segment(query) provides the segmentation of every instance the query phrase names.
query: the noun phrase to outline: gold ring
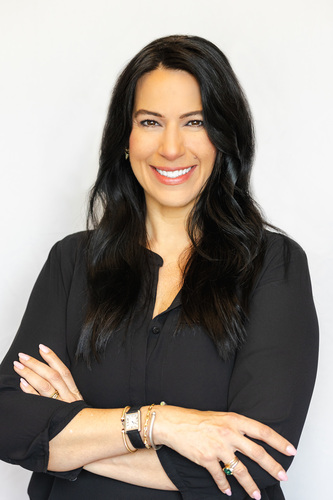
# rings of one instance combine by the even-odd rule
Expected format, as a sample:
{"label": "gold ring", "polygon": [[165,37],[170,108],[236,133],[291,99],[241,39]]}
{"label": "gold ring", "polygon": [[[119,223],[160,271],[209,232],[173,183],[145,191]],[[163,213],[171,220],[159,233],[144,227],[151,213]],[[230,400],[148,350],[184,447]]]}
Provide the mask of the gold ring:
{"label": "gold ring", "polygon": [[50,396],[50,398],[55,399],[57,399],[59,396],[59,392],[56,390],[52,396]]}
{"label": "gold ring", "polygon": [[236,455],[229,463],[225,464],[222,470],[227,475],[233,475],[233,473],[235,469],[239,462],[239,460]]}

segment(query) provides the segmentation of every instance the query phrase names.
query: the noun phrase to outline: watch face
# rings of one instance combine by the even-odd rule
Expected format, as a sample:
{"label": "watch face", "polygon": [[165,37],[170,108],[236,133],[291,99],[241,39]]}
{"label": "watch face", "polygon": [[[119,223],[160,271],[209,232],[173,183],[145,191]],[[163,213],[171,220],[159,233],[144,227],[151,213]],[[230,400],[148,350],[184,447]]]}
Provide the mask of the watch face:
{"label": "watch face", "polygon": [[138,412],[134,413],[127,413],[125,416],[124,427],[126,432],[133,430],[140,430],[140,420],[139,416],[140,414],[141,413]]}

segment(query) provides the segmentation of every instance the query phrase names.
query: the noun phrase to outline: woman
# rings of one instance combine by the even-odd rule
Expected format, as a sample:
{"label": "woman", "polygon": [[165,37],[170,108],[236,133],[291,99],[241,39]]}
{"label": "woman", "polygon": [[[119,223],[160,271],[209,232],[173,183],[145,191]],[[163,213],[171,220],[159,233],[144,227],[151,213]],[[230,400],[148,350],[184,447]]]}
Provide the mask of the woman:
{"label": "woman", "polygon": [[317,325],[305,255],[297,244],[278,233],[265,230],[265,223],[249,194],[249,179],[254,149],[252,120],[244,94],[225,56],[211,43],[199,37],[173,36],[154,41],[138,53],[120,75],[113,94],[103,135],[99,173],[91,195],[90,216],[94,230],[69,236],[54,246],[35,286],[18,333],[1,367],[1,429],[1,458],[35,471],[29,486],[30,499],[122,498],[149,499],[212,499],[232,495],[236,499],[284,499],[279,482],[285,480],[302,428],[313,389],[317,360]]}

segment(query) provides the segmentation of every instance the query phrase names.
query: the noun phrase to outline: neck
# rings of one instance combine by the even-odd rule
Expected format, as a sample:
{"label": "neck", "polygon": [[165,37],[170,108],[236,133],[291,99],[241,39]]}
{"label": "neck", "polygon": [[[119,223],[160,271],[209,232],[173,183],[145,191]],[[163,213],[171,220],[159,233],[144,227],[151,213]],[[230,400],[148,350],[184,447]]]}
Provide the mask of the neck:
{"label": "neck", "polygon": [[184,254],[185,250],[190,248],[190,242],[186,228],[186,221],[189,213],[189,209],[179,208],[168,208],[147,206],[147,213],[146,224],[150,249],[159,254],[163,259],[165,264],[175,261],[179,261],[179,257]]}

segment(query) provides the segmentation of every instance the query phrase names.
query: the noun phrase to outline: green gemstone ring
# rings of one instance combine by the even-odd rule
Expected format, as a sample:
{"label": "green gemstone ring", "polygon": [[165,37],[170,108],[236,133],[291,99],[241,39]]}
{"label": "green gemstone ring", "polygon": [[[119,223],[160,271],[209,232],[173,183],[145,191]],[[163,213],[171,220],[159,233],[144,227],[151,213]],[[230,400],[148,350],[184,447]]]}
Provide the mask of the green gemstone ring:
{"label": "green gemstone ring", "polygon": [[236,455],[234,457],[229,463],[225,464],[225,465],[222,470],[228,476],[233,475],[234,471],[234,470],[239,462],[239,460]]}

